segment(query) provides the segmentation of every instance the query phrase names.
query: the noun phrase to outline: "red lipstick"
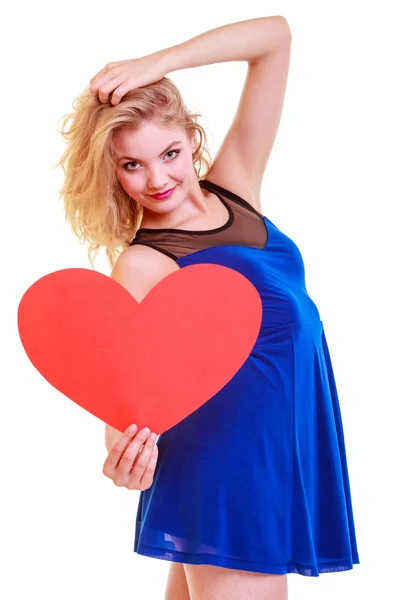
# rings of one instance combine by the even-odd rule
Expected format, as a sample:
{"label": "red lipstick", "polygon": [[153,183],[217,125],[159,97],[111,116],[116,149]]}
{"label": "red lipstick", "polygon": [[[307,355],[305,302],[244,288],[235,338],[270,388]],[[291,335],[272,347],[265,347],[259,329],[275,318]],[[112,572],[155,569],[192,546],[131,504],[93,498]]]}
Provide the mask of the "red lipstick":
{"label": "red lipstick", "polygon": [[175,185],[175,187],[163,193],[159,194],[149,195],[152,197],[156,199],[163,199],[167,198],[172,194],[176,187]]}

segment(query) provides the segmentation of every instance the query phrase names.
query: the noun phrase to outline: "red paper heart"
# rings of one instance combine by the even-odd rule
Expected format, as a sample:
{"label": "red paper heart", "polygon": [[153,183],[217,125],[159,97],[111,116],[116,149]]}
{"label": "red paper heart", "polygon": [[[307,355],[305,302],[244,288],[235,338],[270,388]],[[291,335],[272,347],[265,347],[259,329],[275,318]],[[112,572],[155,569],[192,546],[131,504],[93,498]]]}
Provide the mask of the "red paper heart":
{"label": "red paper heart", "polygon": [[40,278],[24,294],[18,307],[18,325],[21,341],[31,362],[49,383],[79,405],[108,424],[122,432],[132,423],[160,434],[183,419],[207,401],[231,379],[247,359],[255,343],[261,325],[262,305],[258,291],[246,277],[231,268],[210,264],[199,264],[186,267],[172,273],[159,282],[140,303],[121,285],[112,278],[92,270],[75,268],[57,271]]}

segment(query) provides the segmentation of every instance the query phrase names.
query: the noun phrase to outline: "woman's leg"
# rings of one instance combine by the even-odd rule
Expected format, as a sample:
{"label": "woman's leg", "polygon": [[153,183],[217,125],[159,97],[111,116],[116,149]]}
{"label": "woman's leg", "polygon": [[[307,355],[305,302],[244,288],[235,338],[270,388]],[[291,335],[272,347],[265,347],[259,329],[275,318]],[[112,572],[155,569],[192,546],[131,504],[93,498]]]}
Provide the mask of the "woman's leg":
{"label": "woman's leg", "polygon": [[184,564],[190,600],[288,600],[288,589],[287,574],[269,574],[232,569],[209,565],[200,565]]}
{"label": "woman's leg", "polygon": [[164,600],[191,600],[186,579],[183,563],[171,562],[171,563]]}

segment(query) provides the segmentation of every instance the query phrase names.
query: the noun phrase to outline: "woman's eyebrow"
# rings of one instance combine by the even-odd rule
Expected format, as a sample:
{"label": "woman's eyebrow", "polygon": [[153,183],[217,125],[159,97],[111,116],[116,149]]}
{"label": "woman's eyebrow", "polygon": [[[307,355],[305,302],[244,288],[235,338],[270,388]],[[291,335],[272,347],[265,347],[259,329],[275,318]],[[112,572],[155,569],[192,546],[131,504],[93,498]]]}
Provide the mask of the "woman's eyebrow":
{"label": "woman's eyebrow", "polygon": [[[160,157],[164,154],[173,146],[181,143],[178,139],[177,141],[173,141],[167,148],[160,153],[159,157]],[[140,160],[133,157],[127,156],[121,156],[119,159],[119,161],[125,159],[136,161],[138,161]]]}

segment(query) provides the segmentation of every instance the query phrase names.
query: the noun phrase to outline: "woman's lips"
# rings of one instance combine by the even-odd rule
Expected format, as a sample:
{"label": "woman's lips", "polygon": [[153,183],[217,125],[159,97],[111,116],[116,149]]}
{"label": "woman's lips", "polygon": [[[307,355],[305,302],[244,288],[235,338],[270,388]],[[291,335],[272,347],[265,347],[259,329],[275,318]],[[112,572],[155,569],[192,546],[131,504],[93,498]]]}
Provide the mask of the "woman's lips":
{"label": "woman's lips", "polygon": [[175,187],[169,190],[168,190],[162,194],[158,194],[150,195],[152,197],[156,199],[163,199],[168,197],[172,194],[176,187],[175,185]]}

